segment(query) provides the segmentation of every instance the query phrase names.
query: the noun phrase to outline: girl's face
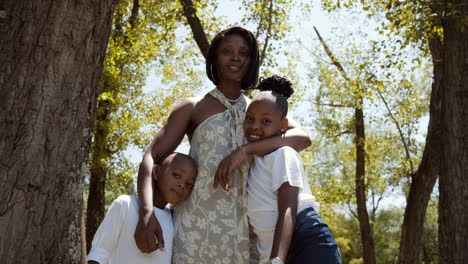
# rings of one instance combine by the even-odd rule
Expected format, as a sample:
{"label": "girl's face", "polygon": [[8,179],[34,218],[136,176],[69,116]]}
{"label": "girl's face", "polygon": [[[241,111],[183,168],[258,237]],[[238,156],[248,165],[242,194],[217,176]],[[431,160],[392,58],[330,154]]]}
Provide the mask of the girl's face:
{"label": "girl's face", "polygon": [[286,131],[288,124],[287,118],[282,118],[281,114],[276,105],[276,103],[267,99],[263,99],[256,101],[252,102],[247,109],[245,119],[243,125],[244,133],[246,137],[248,142],[251,142],[281,134],[282,130]]}
{"label": "girl's face", "polygon": [[250,64],[250,52],[249,47],[247,42],[241,35],[237,34],[233,34],[226,36],[224,40],[220,43],[218,47],[216,57],[217,55],[216,61],[219,77],[220,83],[224,81],[228,81],[241,82],[246,75]]}

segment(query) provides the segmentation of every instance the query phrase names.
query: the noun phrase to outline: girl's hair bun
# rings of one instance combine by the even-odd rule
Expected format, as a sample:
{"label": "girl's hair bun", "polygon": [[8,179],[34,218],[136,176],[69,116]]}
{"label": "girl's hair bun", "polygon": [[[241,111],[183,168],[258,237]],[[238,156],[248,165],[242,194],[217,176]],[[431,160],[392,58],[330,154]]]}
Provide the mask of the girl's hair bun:
{"label": "girl's hair bun", "polygon": [[260,82],[258,86],[257,87],[258,90],[263,91],[271,91],[274,93],[280,94],[286,98],[289,98],[294,92],[292,85],[290,81],[282,77],[275,75],[272,76],[267,78],[260,78]]}

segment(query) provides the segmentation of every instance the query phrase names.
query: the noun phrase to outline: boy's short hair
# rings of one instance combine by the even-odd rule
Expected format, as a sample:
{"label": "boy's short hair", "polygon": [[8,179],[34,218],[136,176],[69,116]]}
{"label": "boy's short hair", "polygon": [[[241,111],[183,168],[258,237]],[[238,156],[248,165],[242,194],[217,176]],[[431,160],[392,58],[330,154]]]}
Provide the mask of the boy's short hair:
{"label": "boy's short hair", "polygon": [[185,159],[186,160],[191,162],[193,166],[193,167],[197,168],[198,167],[193,158],[186,154],[181,153],[177,152],[172,152],[167,154],[166,154],[161,158],[160,163],[159,165],[162,166],[166,162],[168,162],[168,158],[171,156],[175,155],[176,157]]}

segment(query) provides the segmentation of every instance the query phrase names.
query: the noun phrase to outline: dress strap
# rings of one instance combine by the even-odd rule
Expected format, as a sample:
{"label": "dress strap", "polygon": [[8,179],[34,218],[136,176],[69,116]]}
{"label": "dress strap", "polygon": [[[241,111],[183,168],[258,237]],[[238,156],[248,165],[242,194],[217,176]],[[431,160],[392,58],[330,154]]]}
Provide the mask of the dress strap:
{"label": "dress strap", "polygon": [[233,105],[229,102],[222,92],[216,88],[209,92],[210,96],[211,95],[223,104],[228,110],[232,119],[231,122],[232,144],[234,147],[238,147],[244,143],[244,139],[242,127],[242,124],[244,120],[247,102],[246,96],[242,94],[240,100]]}

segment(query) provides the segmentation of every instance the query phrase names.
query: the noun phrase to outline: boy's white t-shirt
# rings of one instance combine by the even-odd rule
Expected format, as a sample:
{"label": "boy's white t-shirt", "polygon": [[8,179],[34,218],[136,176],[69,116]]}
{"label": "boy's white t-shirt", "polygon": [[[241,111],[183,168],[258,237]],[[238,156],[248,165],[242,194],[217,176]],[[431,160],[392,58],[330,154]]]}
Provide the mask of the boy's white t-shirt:
{"label": "boy's white t-shirt", "polygon": [[92,242],[92,247],[88,256],[88,261],[92,260],[102,264],[127,264],[132,263],[147,264],[158,264],[162,263],[167,264],[171,263],[173,237],[174,237],[174,231],[171,212],[167,208],[163,210],[158,208],[154,207],[154,213],[159,222],[162,229],[165,246],[165,251],[156,250],[148,254],[141,252],[136,245],[134,234],[139,217],[138,208],[138,200],[137,196],[121,195],[113,202],[95,235]]}
{"label": "boy's white t-shirt", "polygon": [[289,147],[282,147],[264,156],[254,156],[254,160],[250,168],[247,191],[248,193],[248,201],[247,206],[249,221],[258,237],[257,247],[260,254],[260,263],[264,263],[268,262],[272,247],[275,228],[278,216],[278,210],[277,191],[283,183],[288,182],[292,186],[300,188],[298,196],[298,213],[303,209],[312,206],[318,211],[319,206],[311,192],[309,184],[303,168],[300,156],[295,150]]}

